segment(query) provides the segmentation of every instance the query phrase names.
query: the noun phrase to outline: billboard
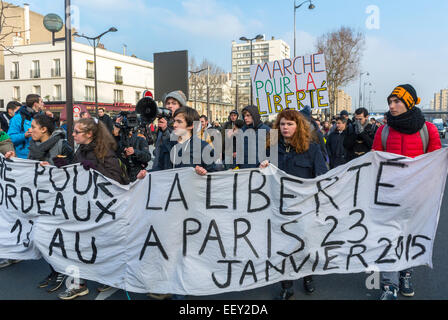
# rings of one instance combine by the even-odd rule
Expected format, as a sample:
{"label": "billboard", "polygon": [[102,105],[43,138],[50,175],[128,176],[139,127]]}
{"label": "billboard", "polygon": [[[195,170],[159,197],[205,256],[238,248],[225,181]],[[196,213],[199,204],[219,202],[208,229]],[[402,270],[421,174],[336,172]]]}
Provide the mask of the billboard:
{"label": "billboard", "polygon": [[155,101],[163,101],[164,96],[168,93],[176,90],[180,90],[184,92],[188,100],[189,95],[188,90],[188,51],[184,50],[185,51],[178,51],[154,53],[154,81]]}

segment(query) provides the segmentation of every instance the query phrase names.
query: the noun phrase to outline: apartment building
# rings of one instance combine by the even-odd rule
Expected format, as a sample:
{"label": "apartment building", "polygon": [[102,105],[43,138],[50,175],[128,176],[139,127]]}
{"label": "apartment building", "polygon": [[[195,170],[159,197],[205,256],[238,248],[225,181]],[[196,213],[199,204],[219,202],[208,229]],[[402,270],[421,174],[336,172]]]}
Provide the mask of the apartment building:
{"label": "apartment building", "polygon": [[[1,44],[6,47],[12,47],[26,45],[36,43],[49,42],[52,38],[52,34],[44,28],[43,21],[44,16],[31,10],[29,4],[24,4],[23,7],[8,3],[3,1],[2,27],[0,31]],[[4,80],[7,76],[5,73],[4,54],[8,52],[0,47],[0,80]],[[65,30],[63,29],[54,35],[58,38],[64,37]]]}
{"label": "apartment building", "polygon": [[[0,80],[0,100],[4,100],[3,107],[11,100],[23,102],[29,93],[38,93],[46,102],[65,101],[66,84],[65,77],[65,42],[57,42],[54,46],[50,43],[43,43],[15,46],[13,51],[21,53],[17,55],[10,52],[5,52],[4,62],[6,74],[6,80]],[[98,102],[109,104],[125,104],[134,105],[142,96],[143,91],[150,90],[154,93],[154,66],[151,62],[117,53],[98,47],[96,51],[97,61],[97,76]],[[94,64],[93,47],[80,43],[72,42],[73,96],[74,101],[95,102]]]}
{"label": "apartment building", "polygon": [[[238,109],[240,110],[246,105],[250,104],[250,85],[251,45],[250,41],[238,43],[236,41],[232,41],[232,89],[233,103],[236,104],[236,99],[238,102]],[[264,36],[261,40],[254,40],[252,43],[252,64],[259,64],[271,61],[290,58],[290,48],[288,44],[282,40],[272,37],[271,40],[265,40]]]}

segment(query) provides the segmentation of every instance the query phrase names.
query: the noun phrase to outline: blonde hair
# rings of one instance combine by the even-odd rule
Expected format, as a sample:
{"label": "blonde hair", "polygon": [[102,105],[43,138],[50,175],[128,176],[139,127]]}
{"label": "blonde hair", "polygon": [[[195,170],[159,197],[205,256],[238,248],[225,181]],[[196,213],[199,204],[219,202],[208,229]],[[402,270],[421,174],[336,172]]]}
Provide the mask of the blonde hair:
{"label": "blonde hair", "polygon": [[83,132],[92,132],[92,136],[95,147],[94,152],[96,157],[99,161],[103,162],[109,150],[115,151],[117,149],[117,145],[115,140],[107,128],[102,122],[92,118],[84,118],[76,121],[75,124],[81,124]]}

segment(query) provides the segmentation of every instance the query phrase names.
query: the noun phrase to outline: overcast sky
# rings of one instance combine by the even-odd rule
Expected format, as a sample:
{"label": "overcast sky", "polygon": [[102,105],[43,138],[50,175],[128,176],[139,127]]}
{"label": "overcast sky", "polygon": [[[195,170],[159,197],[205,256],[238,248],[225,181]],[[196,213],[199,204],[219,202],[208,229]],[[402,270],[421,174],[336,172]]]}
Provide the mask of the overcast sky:
{"label": "overcast sky", "polygon": [[[140,58],[153,61],[153,52],[185,50],[198,61],[206,58],[230,73],[231,67],[231,42],[243,36],[254,37],[261,32],[268,40],[273,36],[285,40],[290,46],[293,55],[293,0],[93,0],[72,0],[74,20],[73,24],[80,32],[90,36],[98,35],[113,25],[119,32],[105,35],[102,41],[107,49],[123,53],[123,44],[127,44],[127,54],[134,54]],[[366,38],[366,48],[362,61],[362,69],[369,72],[370,77],[361,79],[373,85],[366,87],[366,92],[377,91],[372,96],[374,110],[383,111],[387,108],[386,97],[397,84],[412,83],[422,100],[421,107],[428,108],[434,93],[448,87],[448,18],[448,0],[419,1],[401,0],[313,0],[315,9],[309,11],[307,3],[297,10],[297,55],[314,53],[315,40],[324,33],[335,30],[344,25],[363,32]],[[9,0],[15,4],[29,3],[31,10],[42,14],[57,13],[63,17],[64,0],[29,0],[23,1]],[[343,89],[352,96],[355,108],[358,102],[359,78]],[[300,5],[301,0],[295,0]]]}

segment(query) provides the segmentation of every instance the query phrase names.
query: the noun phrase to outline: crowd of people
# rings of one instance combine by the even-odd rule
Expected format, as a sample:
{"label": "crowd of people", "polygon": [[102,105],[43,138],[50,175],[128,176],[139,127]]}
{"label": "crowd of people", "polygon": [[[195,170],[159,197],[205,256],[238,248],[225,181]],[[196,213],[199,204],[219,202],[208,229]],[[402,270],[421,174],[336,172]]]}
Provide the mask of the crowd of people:
{"label": "crowd of people", "polygon": [[[249,168],[265,168],[269,164],[268,160],[260,158],[258,149],[266,147],[268,155],[273,143],[278,145],[278,167],[287,173],[302,178],[314,178],[369,152],[376,151],[385,151],[411,157],[415,157],[441,148],[441,141],[436,127],[425,119],[417,105],[420,101],[414,88],[408,84],[397,86],[387,98],[389,109],[382,120],[369,119],[369,112],[363,107],[356,109],[352,118],[345,110],[328,122],[312,116],[312,109],[307,105],[299,111],[290,109],[281,110],[274,122],[263,122],[256,106],[246,106],[240,114],[237,109],[231,111],[226,122],[222,125],[215,121],[210,124],[208,117],[187,106],[187,99],[181,91],[174,91],[165,96],[164,105],[171,113],[159,116],[149,129],[150,135],[142,135],[136,130],[124,130],[119,117],[114,119],[106,114],[104,109],[99,109],[98,118],[92,118],[88,113],[75,123],[73,135],[77,148],[75,152],[66,142],[65,130],[56,125],[52,113],[44,112],[42,98],[32,94],[27,97],[25,106],[10,102],[5,113],[1,115],[0,150],[7,158],[18,157],[41,161],[41,165],[54,165],[58,167],[79,162],[86,170],[94,169],[123,185],[145,177],[147,173],[183,167],[193,167],[198,175],[204,175],[208,172]],[[406,296],[413,296],[412,269],[399,272],[381,272],[381,300],[396,300],[398,292]],[[259,145],[258,139],[252,144],[245,137],[241,148],[236,142],[239,135],[251,131],[257,138],[259,134],[270,134],[271,129],[278,129],[278,138],[264,146]],[[59,289],[65,276],[57,273],[50,265],[51,273],[39,286],[48,287],[50,292]],[[58,296],[62,299],[72,299],[89,293],[85,281],[81,280],[79,286],[69,288]],[[214,145],[218,144],[217,138],[226,147],[221,149],[215,162],[209,163],[192,155],[196,152],[207,150],[214,156]],[[294,295],[292,281],[282,281],[278,299],[291,299]],[[303,279],[304,290],[308,293],[315,292],[312,275]],[[148,293],[152,297],[158,299],[183,299],[183,296],[166,294]],[[148,147],[151,143],[155,145],[152,168],[147,167],[151,157]],[[0,268],[10,265],[18,261],[6,259],[0,263]],[[100,286],[99,291],[109,290],[109,286]],[[220,135],[212,134],[211,129],[219,130]],[[200,128],[195,128],[194,123],[200,121]],[[185,163],[178,159],[189,159]]]}

